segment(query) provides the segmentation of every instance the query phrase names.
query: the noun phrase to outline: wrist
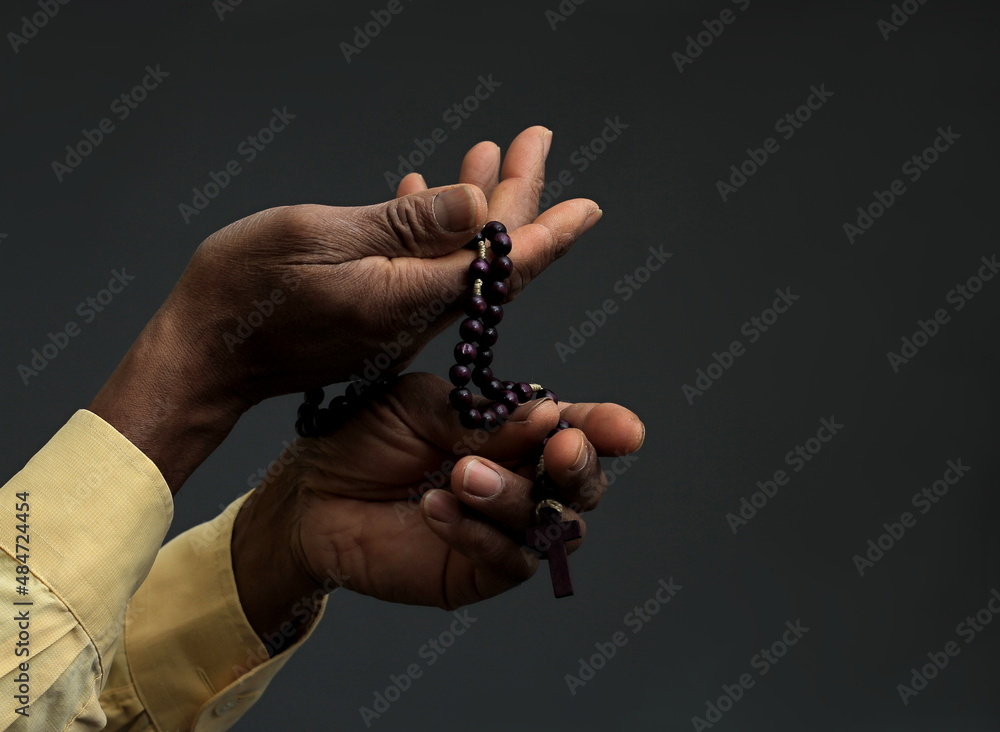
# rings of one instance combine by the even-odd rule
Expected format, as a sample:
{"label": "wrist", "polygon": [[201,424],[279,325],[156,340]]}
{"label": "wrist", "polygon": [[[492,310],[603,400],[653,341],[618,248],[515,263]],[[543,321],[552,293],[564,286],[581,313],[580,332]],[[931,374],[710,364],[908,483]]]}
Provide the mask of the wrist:
{"label": "wrist", "polygon": [[325,592],[305,570],[295,543],[297,527],[294,509],[284,505],[289,492],[281,485],[271,485],[265,490],[258,488],[243,504],[234,522],[231,549],[234,576],[243,612],[252,628],[273,656],[295,642],[319,611]]}
{"label": "wrist", "polygon": [[158,467],[172,493],[176,493],[187,478],[222,441],[250,405],[241,400],[227,377],[207,354],[195,333],[169,309],[164,307],[154,315],[111,376],[87,408],[104,419],[148,456]]}

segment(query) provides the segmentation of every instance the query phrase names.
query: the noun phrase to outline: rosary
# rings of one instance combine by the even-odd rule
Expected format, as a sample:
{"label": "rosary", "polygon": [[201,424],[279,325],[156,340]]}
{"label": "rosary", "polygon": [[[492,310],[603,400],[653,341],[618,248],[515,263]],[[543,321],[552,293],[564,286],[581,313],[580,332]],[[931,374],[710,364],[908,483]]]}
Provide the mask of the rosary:
{"label": "rosary", "polygon": [[[492,220],[468,246],[477,248],[477,256],[468,269],[471,291],[464,304],[465,318],[458,329],[462,340],[454,348],[455,363],[449,371],[449,379],[455,387],[449,394],[450,405],[457,411],[461,424],[468,429],[495,430],[505,422],[516,407],[534,399],[550,398],[557,403],[556,394],[540,385],[523,382],[501,381],[494,376],[491,366],[494,357],[492,346],[499,340],[496,326],[503,318],[502,302],[509,293],[508,278],[514,269],[511,259],[512,241],[503,224]],[[558,598],[573,595],[565,543],[581,536],[579,521],[562,521],[564,506],[555,499],[552,484],[545,472],[544,459],[540,449],[533,490],[536,524],[524,532],[523,543],[548,560],[554,595]],[[345,394],[332,399],[328,407],[321,407],[324,397],[323,388],[310,389],[299,409],[295,429],[303,437],[321,436],[341,424],[371,395],[385,390],[391,385],[393,377],[383,375],[370,384],[352,382]],[[468,387],[470,381],[490,403],[480,409],[474,406],[474,395]],[[542,450],[552,436],[571,425],[561,419],[541,444]],[[487,241],[493,256],[487,260]]]}

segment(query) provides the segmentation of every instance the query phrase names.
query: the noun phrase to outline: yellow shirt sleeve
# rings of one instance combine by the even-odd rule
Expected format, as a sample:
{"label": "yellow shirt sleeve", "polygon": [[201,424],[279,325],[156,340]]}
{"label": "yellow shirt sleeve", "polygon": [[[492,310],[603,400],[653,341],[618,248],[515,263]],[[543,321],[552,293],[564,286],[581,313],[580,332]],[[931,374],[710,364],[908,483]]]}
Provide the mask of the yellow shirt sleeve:
{"label": "yellow shirt sleeve", "polygon": [[[271,658],[242,612],[233,572],[230,548],[233,522],[248,493],[233,502],[217,518],[184,532],[161,549],[150,573],[128,606],[122,646],[115,658],[101,701],[108,718],[107,732],[126,731],[131,732],[188,730],[218,732],[231,728],[263,693],[268,683],[311,634],[325,609],[326,597],[322,597],[320,609],[298,640]],[[303,598],[303,605],[291,608],[290,623],[306,619],[305,602],[318,598]]]}
{"label": "yellow shirt sleeve", "polygon": [[0,688],[6,701],[0,705],[0,729],[38,732],[101,729],[106,721],[98,699],[118,644],[127,604],[150,570],[173,516],[171,492],[153,462],[99,416],[81,409],[0,491],[0,644]]}

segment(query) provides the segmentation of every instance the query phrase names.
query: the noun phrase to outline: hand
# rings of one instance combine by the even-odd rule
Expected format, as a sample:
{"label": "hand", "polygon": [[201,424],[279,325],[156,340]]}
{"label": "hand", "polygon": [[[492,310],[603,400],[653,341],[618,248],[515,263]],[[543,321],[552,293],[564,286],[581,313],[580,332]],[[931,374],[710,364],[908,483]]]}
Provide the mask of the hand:
{"label": "hand", "polygon": [[385,203],[367,207],[293,206],[270,209],[233,223],[204,240],[175,288],[90,407],[154,460],[174,492],[229,432],[241,413],[264,398],[349,379],[371,361],[384,371],[397,372],[406,367],[423,345],[458,316],[467,266],[475,255],[463,247],[490,217],[505,221],[515,243],[515,272],[510,281],[513,296],[601,218],[597,204],[587,199],[568,200],[537,216],[550,135],[543,127],[532,127],[516,137],[507,154],[500,183],[485,161],[491,143],[481,143],[468,154],[458,186],[416,191]]}
{"label": "hand", "polygon": [[[555,435],[544,448],[545,466],[567,510],[565,520],[579,519],[579,512],[596,508],[607,486],[598,455],[629,454],[641,446],[645,429],[636,415],[619,405],[538,401],[519,406],[507,424],[490,435],[463,429],[447,398],[452,385],[427,373],[401,376],[387,393],[376,397],[335,432],[322,438],[298,440],[294,464],[250,495],[235,522],[232,547],[237,584],[247,617],[261,635],[279,626],[297,600],[332,589],[331,577],[353,591],[390,601],[452,609],[496,595],[530,578],[538,567],[538,556],[520,546],[518,534],[534,522],[531,491],[540,442],[562,417],[573,427]],[[448,489],[430,489],[429,475]],[[568,543],[568,551],[576,551],[582,540]],[[481,496],[491,485],[497,490],[491,497]]]}

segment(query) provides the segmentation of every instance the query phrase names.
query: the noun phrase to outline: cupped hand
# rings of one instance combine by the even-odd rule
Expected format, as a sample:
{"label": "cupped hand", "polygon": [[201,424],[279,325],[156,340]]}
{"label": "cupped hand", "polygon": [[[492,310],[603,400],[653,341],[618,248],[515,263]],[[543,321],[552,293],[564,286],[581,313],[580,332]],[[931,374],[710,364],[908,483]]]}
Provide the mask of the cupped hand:
{"label": "cupped hand", "polygon": [[551,133],[543,127],[532,127],[519,134],[510,146],[501,171],[499,147],[492,143],[480,143],[467,154],[457,185],[428,190],[417,175],[406,177],[400,197],[374,206],[345,207],[302,205],[274,208],[243,218],[205,239],[164,306],[172,326],[188,347],[200,350],[199,363],[208,363],[248,406],[269,397],[357,377],[372,363],[381,371],[398,374],[433,336],[450,324],[460,312],[466,269],[476,254],[463,248],[489,219],[503,220],[513,238],[515,271],[510,282],[513,297],[600,218],[599,206],[587,198],[567,201],[537,215]]}
{"label": "cupped hand", "polygon": [[[645,430],[635,413],[615,404],[530,402],[519,407],[504,426],[490,434],[463,429],[447,398],[452,385],[430,374],[416,373],[399,377],[388,391],[375,397],[336,431],[321,438],[299,439],[293,466],[257,488],[241,510],[234,533],[234,555],[247,556],[244,567],[236,566],[238,584],[249,585],[255,563],[248,557],[266,527],[300,576],[295,591],[309,595],[310,588],[331,589],[330,578],[359,593],[394,602],[455,608],[491,597],[527,580],[538,569],[538,555],[520,546],[520,533],[534,522],[533,478],[542,440],[562,417],[572,425],[549,440],[544,449],[545,464],[559,499],[566,505],[565,520],[580,519],[579,513],[596,507],[607,487],[598,456],[627,454],[640,448]],[[579,547],[582,538],[567,545],[570,553]]]}

